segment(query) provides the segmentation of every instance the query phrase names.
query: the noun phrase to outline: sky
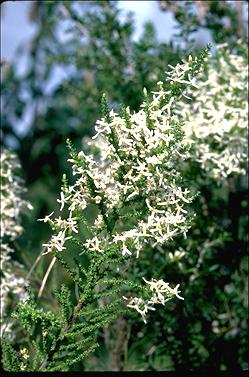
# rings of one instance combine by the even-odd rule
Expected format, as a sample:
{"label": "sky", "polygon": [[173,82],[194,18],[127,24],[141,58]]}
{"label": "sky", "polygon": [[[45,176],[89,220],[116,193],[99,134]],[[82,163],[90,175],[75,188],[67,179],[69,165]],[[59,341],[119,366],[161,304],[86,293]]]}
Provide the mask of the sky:
{"label": "sky", "polygon": [[[29,48],[29,44],[36,31],[36,24],[29,21],[29,11],[33,1],[5,1],[1,6],[1,60],[13,63],[17,62],[16,67],[17,73],[21,75],[25,72],[28,60],[27,59]],[[167,42],[170,38],[173,32],[173,28],[176,24],[170,13],[161,12],[157,1],[136,1],[118,1],[119,7],[125,11],[130,11],[134,12],[135,23],[134,40],[138,39],[142,32],[144,23],[150,21],[154,23],[157,35],[159,41],[163,41]],[[32,110],[28,108],[22,120],[16,122],[16,130],[20,136],[24,135],[29,129],[32,119]],[[66,74],[61,67],[56,67],[52,77],[46,88],[47,94],[51,93],[64,78]],[[21,55],[18,59],[16,54],[19,47],[23,47],[25,53]]]}
{"label": "sky", "polygon": [[[33,1],[7,1],[1,4],[1,60],[14,61],[15,53],[20,45],[28,46],[29,42],[36,30],[36,26],[28,20],[28,13]],[[173,28],[176,24],[171,14],[167,12],[161,12],[157,1],[119,1],[119,7],[124,10],[134,12],[136,29],[135,28],[134,39],[137,40],[142,32],[143,24],[148,21],[152,21],[155,25],[156,30],[159,41],[168,41],[173,32]]]}
{"label": "sky", "polygon": [[[1,59],[12,63],[13,62],[17,61],[16,53],[21,45],[27,53],[22,54],[18,59],[18,64],[16,67],[18,75],[24,73],[27,66],[27,56],[29,48],[29,43],[36,31],[36,24],[29,22],[29,11],[33,1],[7,1],[2,4],[1,29]],[[138,40],[143,30],[143,25],[145,22],[152,21],[155,26],[157,37],[160,42],[165,42],[169,41],[176,25],[174,18],[170,12],[161,12],[157,1],[129,1],[118,1],[119,8],[126,12],[131,11],[134,13],[135,23],[134,40]],[[61,67],[56,67],[53,78],[49,83],[46,89],[47,93],[51,93],[54,89],[64,78],[66,74]]]}
{"label": "sky", "polygon": [[[5,1],[1,6],[1,60],[13,63],[19,62],[16,65],[17,74],[23,74],[27,68],[29,44],[36,31],[36,24],[29,21],[29,11],[33,1]],[[171,39],[174,29],[177,24],[170,12],[162,12],[159,7],[158,1],[129,1],[117,1],[121,10],[134,12],[135,24],[134,40],[138,39],[142,32],[144,23],[150,21],[154,24],[158,40],[161,42],[167,42]],[[67,74],[62,67],[57,66],[46,88],[47,94],[50,94],[65,77]],[[32,119],[32,113],[31,109],[27,109],[23,119],[17,122],[16,127],[17,132],[21,136],[28,132]],[[17,58],[16,53],[21,46],[27,52]],[[199,36],[209,43],[210,37],[204,34]]]}
{"label": "sky", "polygon": [[28,12],[31,2],[29,1],[7,1],[1,4],[1,59],[8,60],[12,60],[17,49],[21,44],[28,44],[36,29],[35,25],[30,23],[28,20]]}
{"label": "sky", "polygon": [[[36,31],[36,24],[29,22],[29,10],[33,2],[34,1],[20,1],[6,1],[1,4],[1,59],[12,62],[15,58],[15,54],[19,46],[23,46],[28,49],[29,42]],[[156,30],[158,40],[161,42],[168,42],[171,38],[177,23],[173,17],[171,12],[162,12],[159,7],[158,1],[154,0],[134,1],[136,0],[125,0],[117,1],[119,7],[125,11],[130,11],[134,12],[135,24],[134,40],[137,40],[141,34],[143,29],[143,24],[148,21],[153,22]],[[213,40],[206,30],[200,30],[195,37],[196,41],[202,40],[203,45]],[[26,61],[24,56],[19,65],[20,73],[25,67]],[[244,2],[245,14],[247,14],[248,8],[246,8],[246,2]]]}

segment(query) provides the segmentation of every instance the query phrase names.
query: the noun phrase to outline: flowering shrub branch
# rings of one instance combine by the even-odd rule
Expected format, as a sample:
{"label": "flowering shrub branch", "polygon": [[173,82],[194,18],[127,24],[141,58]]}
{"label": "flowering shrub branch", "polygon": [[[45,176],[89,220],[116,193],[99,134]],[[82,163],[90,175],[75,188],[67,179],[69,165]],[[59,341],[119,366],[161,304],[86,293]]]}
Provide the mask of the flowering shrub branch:
{"label": "flowering shrub branch", "polygon": [[[146,324],[148,311],[155,311],[155,306],[159,304],[163,305],[174,297],[183,300],[178,284],[173,288],[171,283],[166,282],[162,279],[143,277],[145,284],[127,278],[124,267],[136,262],[145,254],[148,247],[155,253],[167,242],[182,236],[186,238],[195,214],[190,210],[196,193],[193,182],[185,182],[182,172],[182,165],[192,160],[198,163],[207,173],[211,171],[208,158],[204,157],[203,140],[198,137],[198,130],[201,126],[201,119],[205,118],[210,138],[210,148],[213,147],[213,135],[216,139],[218,132],[212,132],[208,123],[209,116],[203,103],[195,110],[196,118],[192,117],[190,109],[185,102],[192,96],[196,94],[196,101],[201,100],[201,94],[207,86],[204,76],[207,72],[202,69],[208,65],[209,46],[195,58],[191,56],[168,72],[165,82],[158,82],[158,90],[148,94],[144,88],[144,100],[138,112],[133,112],[127,107],[119,111],[109,110],[105,96],[102,97],[102,106],[103,118],[97,121],[95,137],[88,144],[91,156],[82,151],[77,153],[70,141],[67,142],[69,149],[73,175],[75,179],[73,184],[69,184],[66,176],[64,176],[59,201],[61,215],[56,217],[53,212],[40,220],[50,225],[53,231],[51,239],[43,245],[43,254],[50,254],[62,265],[79,289],[77,300],[71,297],[69,289],[63,285],[57,295],[61,310],[57,314],[41,309],[31,296],[27,302],[20,303],[14,317],[20,319],[32,338],[36,340],[34,355],[29,355],[26,350],[22,352],[20,358],[13,359],[11,344],[6,341],[4,345],[5,354],[4,359],[5,367],[10,370],[67,371],[73,365],[85,358],[99,346],[98,337],[98,330],[110,324],[122,315],[134,315],[130,309],[136,309]],[[238,160],[234,159],[234,165],[226,171],[218,159],[222,159],[222,152],[213,163],[219,166],[219,171],[212,170],[215,177],[227,175],[237,170],[241,173]],[[74,264],[65,260],[70,244],[87,258],[87,267],[81,265],[79,258],[74,259]],[[96,213],[93,222],[88,221],[85,215],[87,210],[92,208]],[[184,251],[178,251],[170,254],[168,258],[179,259],[184,256]],[[38,341],[34,329],[39,324],[42,330]],[[230,131],[237,127],[242,128],[234,117],[235,126],[231,125]],[[205,105],[210,108],[211,96]],[[222,148],[231,148],[227,143]],[[199,140],[195,149],[195,138]],[[233,102],[232,107],[237,105]]]}
{"label": "flowering shrub branch", "polygon": [[241,175],[246,174],[246,168],[248,152],[248,105],[247,94],[248,78],[247,49],[240,40],[237,44],[237,49],[240,49],[240,54],[231,52],[227,44],[218,45],[216,53],[213,59],[207,62],[206,67],[198,77],[198,87],[191,94],[193,98],[193,102],[189,103],[182,102],[178,104],[178,114],[182,116],[185,123],[185,132],[192,142],[191,159],[198,162],[206,175],[219,181],[224,183],[225,179],[232,174]]}
{"label": "flowering shrub branch", "polygon": [[1,331],[1,338],[4,334],[14,338],[11,329],[12,323],[9,319],[9,312],[11,311],[10,302],[10,294],[14,295],[15,300],[26,301],[28,295],[25,289],[29,283],[21,276],[22,265],[16,261],[13,260],[11,256],[14,251],[13,243],[23,232],[23,228],[21,224],[21,214],[25,208],[32,210],[31,204],[23,199],[23,195],[26,191],[22,179],[17,175],[17,171],[21,168],[16,156],[14,153],[4,149],[1,152],[0,160],[1,172],[0,176],[1,180],[1,190],[0,194],[1,212],[1,221],[0,225],[1,231],[0,241],[1,249]]}

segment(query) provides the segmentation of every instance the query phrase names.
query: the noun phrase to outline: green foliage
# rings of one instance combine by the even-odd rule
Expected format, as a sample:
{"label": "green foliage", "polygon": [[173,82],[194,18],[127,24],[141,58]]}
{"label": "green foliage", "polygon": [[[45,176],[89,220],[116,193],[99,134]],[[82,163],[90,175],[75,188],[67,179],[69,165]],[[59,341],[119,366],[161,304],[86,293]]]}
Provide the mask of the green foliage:
{"label": "green foliage", "polygon": [[210,31],[213,39],[216,43],[221,43],[228,42],[236,44],[237,39],[240,38],[246,40],[248,37],[247,33],[245,7],[247,6],[246,1],[204,1],[200,2],[196,1],[168,1],[163,0],[159,1],[161,9],[164,11],[170,11],[173,15],[178,23],[178,32],[176,35],[179,41],[184,40],[184,42],[190,44],[194,42],[194,33],[200,30],[206,29]]}
{"label": "green foliage", "polygon": [[[80,297],[78,303],[74,304],[70,296],[70,290],[63,285],[60,292],[56,294],[58,302],[60,306],[58,313],[53,313],[49,311],[38,308],[33,298],[23,304],[19,304],[13,316],[17,319],[20,319],[24,327],[29,332],[29,338],[35,340],[33,354],[24,370],[45,370],[50,371],[57,370],[68,370],[69,367],[79,362],[86,357],[98,347],[97,332],[102,327],[111,323],[121,314],[126,312],[126,309],[120,309],[120,299],[111,302],[100,308],[96,308],[96,299],[104,296],[100,294],[94,293],[94,288],[98,282],[96,282],[97,271],[101,266],[103,269],[103,261],[106,257],[95,259],[92,260],[86,272],[86,282],[76,278],[71,269],[63,259],[57,255],[58,258],[75,282],[80,288]],[[23,356],[13,352],[10,344],[4,339],[3,348],[3,362],[6,370],[19,371],[23,366]],[[116,288],[128,283],[121,280],[116,282],[107,280],[98,283],[104,284],[106,283],[110,286],[104,290],[105,297],[119,294],[122,287]],[[38,359],[39,364],[37,369]]]}
{"label": "green foliage", "polygon": [[3,356],[2,359],[3,366],[6,371],[11,371],[15,372],[20,370],[20,364],[18,359],[17,352],[11,345],[7,340],[3,339],[1,343],[2,347]]}

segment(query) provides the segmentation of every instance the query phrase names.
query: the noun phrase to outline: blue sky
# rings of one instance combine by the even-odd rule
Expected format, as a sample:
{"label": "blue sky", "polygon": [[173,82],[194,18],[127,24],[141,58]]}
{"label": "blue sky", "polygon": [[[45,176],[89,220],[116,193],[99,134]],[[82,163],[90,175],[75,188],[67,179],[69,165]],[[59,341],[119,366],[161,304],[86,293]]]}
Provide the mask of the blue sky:
{"label": "blue sky", "polygon": [[[7,1],[1,4],[1,59],[10,62],[17,62],[16,55],[18,47],[22,46],[28,53],[29,47],[29,43],[36,31],[36,24],[29,21],[29,12],[32,1]],[[164,13],[160,11],[157,1],[118,1],[121,10],[134,12],[135,22],[134,40],[138,39],[143,29],[143,24],[148,21],[152,21],[155,25],[157,36],[160,41],[168,41],[172,34],[175,21],[170,13]],[[16,121],[16,130],[20,136],[28,132],[32,119],[32,110],[29,106],[24,115],[23,119]],[[56,86],[65,78],[66,73],[60,66],[56,67],[53,75],[46,88],[47,94],[51,93]],[[21,58],[18,56],[18,63],[16,67],[18,74],[24,73],[27,66],[27,55],[23,54]]]}
{"label": "blue sky", "polygon": [[34,33],[36,29],[35,25],[30,23],[28,20],[28,10],[31,4],[30,1],[7,1],[1,4],[1,59],[12,60],[16,51],[18,47],[21,43],[28,43],[30,39]]}
{"label": "blue sky", "polygon": [[[28,17],[28,11],[33,2],[29,1],[7,1],[1,4],[2,11],[1,22],[1,58],[9,61],[13,60],[17,48],[22,44],[28,44],[36,29],[35,24],[29,22]],[[170,12],[164,13],[160,11],[157,1],[118,1],[120,8],[125,10],[134,12],[136,29],[135,27],[134,39],[138,39],[142,31],[143,24],[148,21],[152,21],[155,25],[158,38],[161,41],[168,41],[172,34],[174,25],[176,24]]]}
{"label": "blue sky", "polygon": [[[29,43],[36,31],[36,24],[29,21],[29,11],[33,1],[7,1],[1,4],[1,59],[10,62],[17,62],[16,58],[16,54],[18,47],[22,46],[28,53]],[[172,36],[176,22],[170,12],[162,12],[159,7],[158,1],[132,1],[118,1],[119,7],[125,11],[131,11],[134,13],[135,25],[134,39],[137,40],[142,32],[144,23],[150,20],[154,24],[159,42],[166,42],[170,40]],[[32,113],[31,109],[27,109],[23,119],[16,123],[16,129],[20,136],[26,133],[32,120]],[[56,86],[63,80],[66,74],[61,67],[56,67],[53,78],[49,83],[46,89],[47,93],[51,93]],[[19,74],[25,71],[27,64],[27,59],[24,54],[22,58],[18,57],[18,63],[16,67]],[[204,34],[201,38],[209,42],[210,38]]]}

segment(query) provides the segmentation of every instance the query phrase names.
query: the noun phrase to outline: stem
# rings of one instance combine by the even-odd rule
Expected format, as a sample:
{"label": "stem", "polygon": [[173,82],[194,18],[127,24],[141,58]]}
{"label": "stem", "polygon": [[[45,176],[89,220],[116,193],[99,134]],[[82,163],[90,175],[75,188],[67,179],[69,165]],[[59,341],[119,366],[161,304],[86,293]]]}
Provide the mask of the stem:
{"label": "stem", "polygon": [[128,324],[127,327],[127,335],[125,340],[124,349],[124,362],[123,371],[128,371],[128,345],[131,333],[131,324]]}
{"label": "stem", "polygon": [[42,256],[42,251],[38,256],[33,264],[30,269],[27,275],[26,274],[26,279],[27,281],[34,270],[40,260]]}
{"label": "stem", "polygon": [[118,323],[117,325],[119,329],[116,340],[115,347],[113,354],[112,361],[112,369],[115,371],[120,371],[121,367],[121,356],[123,349],[125,340],[125,336],[126,332],[125,333],[126,325],[127,321],[125,319],[121,319]]}
{"label": "stem", "polygon": [[56,257],[53,257],[53,258],[48,268],[44,277],[38,293],[38,298],[40,298],[44,289],[46,283],[49,275],[56,261]]}

